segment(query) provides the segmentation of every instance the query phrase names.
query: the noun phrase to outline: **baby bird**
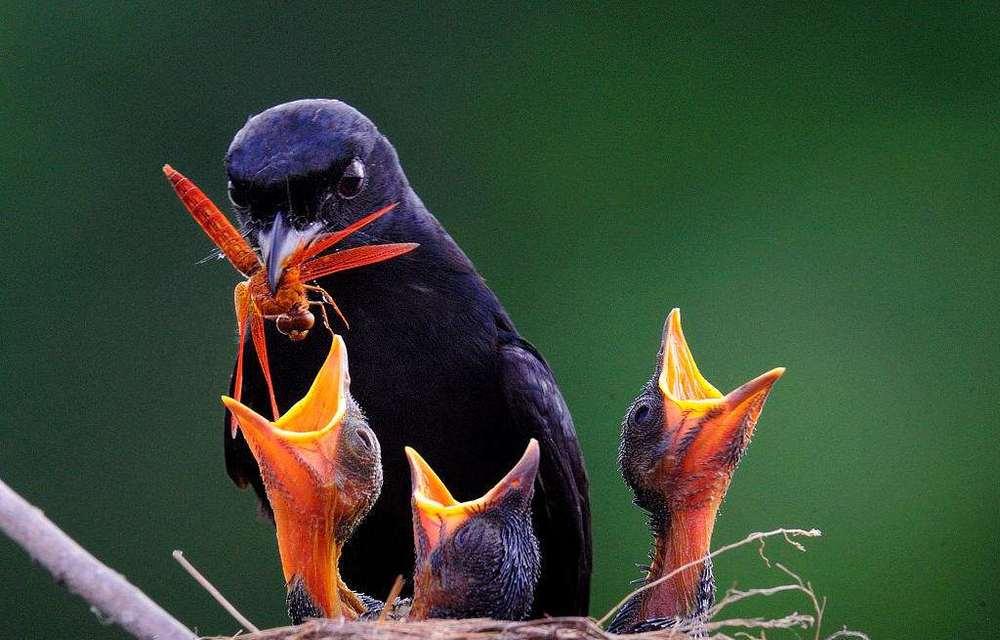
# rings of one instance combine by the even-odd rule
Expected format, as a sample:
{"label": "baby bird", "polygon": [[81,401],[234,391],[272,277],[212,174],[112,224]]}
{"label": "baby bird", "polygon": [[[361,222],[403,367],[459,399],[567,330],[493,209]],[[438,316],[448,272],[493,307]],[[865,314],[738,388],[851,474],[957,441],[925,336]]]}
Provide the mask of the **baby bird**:
{"label": "baby bird", "polygon": [[296,625],[309,617],[323,617],[355,619],[365,612],[367,605],[343,583],[339,573],[339,562],[343,545],[374,504],[382,488],[381,453],[379,443],[349,391],[349,374],[346,348],[340,336],[334,336],[329,352],[306,395],[274,423],[236,400],[223,396],[222,401],[235,418],[261,470],[264,487],[273,510],[279,552],[287,589],[286,601],[290,618]]}
{"label": "baby bird", "polygon": [[785,371],[778,367],[723,395],[700,374],[682,332],[679,309],[673,309],[666,320],[656,371],[632,404],[623,420],[618,461],[626,482],[634,492],[635,503],[649,514],[653,540],[651,563],[644,580],[646,585],[689,563],[697,563],[669,579],[635,596],[623,607],[608,628],[615,633],[632,633],[673,627],[682,624],[697,631],[714,601],[715,589],[711,560],[696,562],[708,554],[717,511],[724,498],[734,472],[748,446],[762,408],[773,385]]}
{"label": "baby bird", "polygon": [[531,439],[523,456],[510,472],[480,499],[459,503],[437,475],[415,450],[407,447],[406,452],[411,467],[413,525],[416,554],[413,603],[408,615],[411,620],[434,618],[472,618],[485,617],[502,620],[522,620],[530,613],[540,572],[540,554],[532,523],[532,496],[539,460],[538,441]]}

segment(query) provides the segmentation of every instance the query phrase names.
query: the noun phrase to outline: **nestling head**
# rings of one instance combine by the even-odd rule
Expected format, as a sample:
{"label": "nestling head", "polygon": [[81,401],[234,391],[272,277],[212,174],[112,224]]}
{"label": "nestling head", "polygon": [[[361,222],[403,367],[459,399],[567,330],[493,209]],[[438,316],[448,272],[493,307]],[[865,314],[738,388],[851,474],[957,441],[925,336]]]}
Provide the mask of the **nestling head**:
{"label": "nestling head", "polygon": [[705,615],[714,600],[715,587],[711,560],[704,560],[709,552],[717,512],[730,484],[731,478],[748,446],[765,400],[785,369],[776,368],[723,395],[701,375],[682,332],[679,310],[674,309],[667,318],[654,374],[627,411],[622,424],[618,462],[625,480],[634,492],[636,504],[649,513],[653,544],[646,581],[665,580],[637,595],[620,610],[610,628],[619,634],[672,627],[680,621],[696,620]]}
{"label": "nestling head", "polygon": [[531,502],[539,461],[538,442],[532,439],[522,457],[512,470],[481,498],[467,502],[458,502],[437,475],[416,451],[410,448],[405,449],[411,467],[414,538],[416,553],[413,606],[410,613],[411,619],[484,617],[512,620],[524,619],[530,611],[540,571],[540,558],[538,544],[533,530]]}
{"label": "nestling head", "polygon": [[749,444],[762,408],[773,385],[785,373],[783,368],[772,369],[724,395],[703,377],[696,364],[683,334],[679,309],[674,309],[667,318],[654,374],[628,409],[622,423],[619,456],[619,464],[623,475],[635,494],[637,504],[651,513],[675,513],[700,509],[716,509],[724,496],[732,476]]}

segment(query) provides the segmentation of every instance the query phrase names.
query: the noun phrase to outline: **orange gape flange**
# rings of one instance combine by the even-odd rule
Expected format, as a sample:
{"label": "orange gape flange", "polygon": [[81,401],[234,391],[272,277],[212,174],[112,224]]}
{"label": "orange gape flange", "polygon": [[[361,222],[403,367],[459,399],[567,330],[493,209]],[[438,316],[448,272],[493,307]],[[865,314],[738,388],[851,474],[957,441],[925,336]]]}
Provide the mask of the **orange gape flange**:
{"label": "orange gape flange", "polygon": [[[271,292],[265,268],[260,258],[243,236],[214,203],[190,180],[167,164],[162,170],[185,208],[227,259],[246,279],[236,285],[234,293],[239,345],[232,397],[240,401],[243,381],[243,356],[246,333],[248,327],[268,390],[272,413],[275,420],[279,415],[268,360],[264,329],[264,319],[275,320],[280,330],[294,340],[304,339],[315,322],[309,308],[316,304],[325,315],[323,304],[329,304],[346,325],[346,320],[331,296],[322,287],[306,283],[338,272],[357,268],[391,259],[415,249],[418,245],[414,243],[397,243],[360,246],[320,256],[322,252],[394,209],[395,203],[383,207],[339,231],[322,235],[296,249],[285,261],[283,274],[275,292]],[[236,424],[231,422],[232,436],[236,434]],[[310,292],[320,299],[309,299]]]}

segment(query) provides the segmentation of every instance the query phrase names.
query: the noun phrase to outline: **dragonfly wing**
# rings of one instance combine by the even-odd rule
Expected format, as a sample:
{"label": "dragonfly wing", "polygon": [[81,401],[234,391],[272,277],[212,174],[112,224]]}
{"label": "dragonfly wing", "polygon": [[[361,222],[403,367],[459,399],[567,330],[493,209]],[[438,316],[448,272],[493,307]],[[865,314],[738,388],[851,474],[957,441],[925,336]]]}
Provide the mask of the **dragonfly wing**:
{"label": "dragonfly wing", "polygon": [[394,243],[388,244],[361,246],[318,257],[303,264],[300,269],[300,276],[303,281],[314,280],[338,272],[357,268],[391,259],[409,252],[418,247],[417,243]]}

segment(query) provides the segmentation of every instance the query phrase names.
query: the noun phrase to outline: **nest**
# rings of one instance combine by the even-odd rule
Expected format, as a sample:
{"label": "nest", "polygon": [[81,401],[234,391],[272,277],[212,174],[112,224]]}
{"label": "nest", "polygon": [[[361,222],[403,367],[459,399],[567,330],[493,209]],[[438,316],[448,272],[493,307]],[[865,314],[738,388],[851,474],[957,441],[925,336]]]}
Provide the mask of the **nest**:
{"label": "nest", "polygon": [[[705,560],[700,559],[684,565],[630,593],[600,619],[585,617],[558,617],[516,622],[480,619],[408,621],[383,620],[375,621],[351,621],[328,619],[315,619],[298,626],[278,628],[226,637],[216,637],[209,640],[417,640],[540,640],[550,638],[560,640],[649,639],[766,640],[771,632],[782,630],[802,638],[801,632],[808,631],[813,640],[870,640],[866,634],[844,628],[824,637],[822,633],[822,621],[826,600],[817,595],[810,583],[781,563],[771,561],[764,553],[765,540],[776,537],[801,552],[806,548],[793,538],[821,536],[818,530],[780,528],[771,531],[751,533],[740,541],[719,548],[706,557],[711,558],[745,545],[757,543],[759,556],[767,566],[774,568],[790,580],[784,584],[743,590],[731,588],[700,619],[681,622],[677,627],[626,635],[611,634],[603,628],[630,598],[672,577],[681,571]],[[812,612],[807,614],[795,611],[780,617],[728,618],[721,614],[728,607],[740,601],[785,592],[796,592],[804,596]],[[394,601],[402,582],[398,580],[387,601]],[[246,628],[254,628],[237,612],[236,618],[243,621]],[[222,599],[223,606],[232,607]]]}
{"label": "nest", "polygon": [[[270,629],[256,633],[238,636],[238,640],[346,640],[350,639],[407,640],[452,640],[467,639],[490,640],[540,640],[550,638],[568,640],[624,638],[606,632],[599,627],[594,619],[579,617],[562,617],[519,622],[505,622],[486,619],[442,620],[430,620],[418,622],[348,622],[341,620],[312,620],[299,626]],[[677,631],[665,630],[627,636],[631,638],[672,638],[676,640],[683,640],[691,637]],[[219,637],[213,640],[231,640]]]}

